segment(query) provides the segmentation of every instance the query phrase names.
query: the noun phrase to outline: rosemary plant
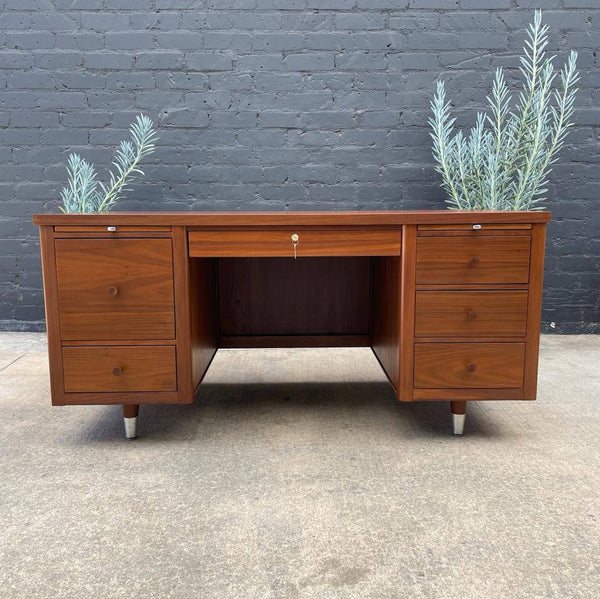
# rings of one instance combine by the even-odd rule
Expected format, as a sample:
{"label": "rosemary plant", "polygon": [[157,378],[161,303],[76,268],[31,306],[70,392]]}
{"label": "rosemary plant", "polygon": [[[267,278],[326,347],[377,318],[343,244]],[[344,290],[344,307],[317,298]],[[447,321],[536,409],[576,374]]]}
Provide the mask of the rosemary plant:
{"label": "rosemary plant", "polygon": [[520,68],[524,80],[515,107],[501,68],[496,71],[491,93],[488,97],[489,113],[478,112],[475,125],[466,137],[461,130],[454,133],[455,118],[451,118],[451,105],[446,100],[444,84],[441,80],[431,105],[433,117],[428,120],[432,128],[433,154],[450,209],[469,210],[530,210],[541,209],[551,168],[572,124],[573,108],[579,77],[576,68],[577,53],[573,50],[560,72],[560,85],[553,91],[556,75],[552,56],[546,56],[545,50],[548,43],[548,27],[542,24],[542,12],[536,10],[533,23],[529,25]]}
{"label": "rosemary plant", "polygon": [[145,176],[139,165],[142,159],[155,151],[156,134],[151,119],[141,113],[136,118],[136,122],[130,126],[131,140],[122,141],[114,156],[113,164],[115,171],[111,170],[108,186],[98,181],[95,167],[75,153],[69,155],[67,168],[68,184],[61,190],[61,198],[64,204],[59,208],[66,213],[109,212],[127,190],[127,185],[137,176]]}

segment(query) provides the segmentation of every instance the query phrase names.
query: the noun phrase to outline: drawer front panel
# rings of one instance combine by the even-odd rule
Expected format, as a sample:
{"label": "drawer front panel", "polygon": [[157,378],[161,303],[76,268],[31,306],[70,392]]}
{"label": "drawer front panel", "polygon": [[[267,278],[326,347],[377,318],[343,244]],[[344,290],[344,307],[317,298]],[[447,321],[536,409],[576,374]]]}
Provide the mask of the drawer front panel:
{"label": "drawer front panel", "polygon": [[528,296],[527,291],[417,291],[416,296],[415,327],[415,336],[420,337],[466,337],[470,336],[507,337],[517,337],[526,335],[527,300]]}
{"label": "drawer front panel", "polygon": [[60,313],[61,337],[65,340],[173,339],[175,335],[172,253],[171,239],[57,239],[55,243]]}
{"label": "drawer front panel", "polygon": [[519,388],[523,386],[525,349],[525,343],[416,343],[415,347],[414,388]]}
{"label": "drawer front panel", "polygon": [[488,236],[486,237],[421,237],[417,239],[417,263],[416,284],[460,284],[493,283],[527,283],[529,275],[530,236]]}
{"label": "drawer front panel", "polygon": [[169,346],[96,346],[92,347],[79,346],[75,347],[62,347],[65,392],[116,392],[173,391],[177,390],[175,347]]}
{"label": "drawer front panel", "polygon": [[333,230],[319,231],[315,230],[239,231],[190,231],[189,236],[189,252],[191,257],[294,257],[294,247],[291,235],[297,234],[296,257],[323,256],[375,256],[400,255],[401,239],[401,231],[362,230]]}

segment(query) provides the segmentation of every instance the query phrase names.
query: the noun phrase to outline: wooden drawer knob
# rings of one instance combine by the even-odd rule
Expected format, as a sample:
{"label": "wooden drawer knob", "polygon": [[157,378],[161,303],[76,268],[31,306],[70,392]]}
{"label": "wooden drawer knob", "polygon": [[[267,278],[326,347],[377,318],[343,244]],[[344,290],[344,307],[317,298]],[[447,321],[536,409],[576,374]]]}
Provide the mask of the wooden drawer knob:
{"label": "wooden drawer knob", "polygon": [[476,319],[477,317],[477,312],[474,310],[468,310],[467,313],[468,318],[471,319]]}
{"label": "wooden drawer knob", "polygon": [[470,259],[470,263],[474,265],[479,263],[480,260],[478,256],[474,256]]}
{"label": "wooden drawer knob", "polygon": [[476,365],[472,363],[468,363],[467,366],[467,371],[470,372],[474,372],[476,369]]}
{"label": "wooden drawer knob", "polygon": [[112,372],[114,376],[120,376],[122,373],[122,369],[119,367],[115,367]]}
{"label": "wooden drawer knob", "polygon": [[116,286],[111,286],[109,287],[108,288],[108,294],[112,296],[116,296],[117,295],[119,290],[118,289]]}

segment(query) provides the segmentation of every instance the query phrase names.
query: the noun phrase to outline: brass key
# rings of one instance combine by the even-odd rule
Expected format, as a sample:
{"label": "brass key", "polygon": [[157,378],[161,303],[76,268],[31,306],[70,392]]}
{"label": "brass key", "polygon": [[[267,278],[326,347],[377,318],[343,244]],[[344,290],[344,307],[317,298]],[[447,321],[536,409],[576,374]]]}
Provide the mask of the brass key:
{"label": "brass key", "polygon": [[295,233],[291,235],[291,237],[294,254],[294,259],[298,258],[297,257],[297,247],[299,240],[299,235]]}

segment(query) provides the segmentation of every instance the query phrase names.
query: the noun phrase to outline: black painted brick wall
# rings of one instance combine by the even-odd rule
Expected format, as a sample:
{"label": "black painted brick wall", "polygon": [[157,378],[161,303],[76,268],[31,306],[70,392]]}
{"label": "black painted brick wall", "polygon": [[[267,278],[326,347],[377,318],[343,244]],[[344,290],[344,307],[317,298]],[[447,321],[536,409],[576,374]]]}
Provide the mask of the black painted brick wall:
{"label": "black painted brick wall", "polygon": [[193,0],[0,0],[0,328],[36,330],[43,327],[43,307],[37,233],[30,221],[34,212],[56,212],[67,153],[73,149],[103,166],[137,112],[150,114],[160,128],[160,146],[148,165],[146,181],[136,187],[120,208],[137,210],[382,209],[441,208],[443,196],[433,169],[427,125],[428,103],[438,77],[444,78],[463,125],[473,124],[476,109],[483,106],[494,68],[502,64],[514,77],[525,28],[535,7],[545,8],[545,20],[553,29],[550,49],[564,55],[569,47],[579,50],[582,79],[577,104],[577,124],[553,176],[548,205],[555,218],[549,228],[544,320],[563,332],[597,332],[599,319],[600,69],[600,0]]}

